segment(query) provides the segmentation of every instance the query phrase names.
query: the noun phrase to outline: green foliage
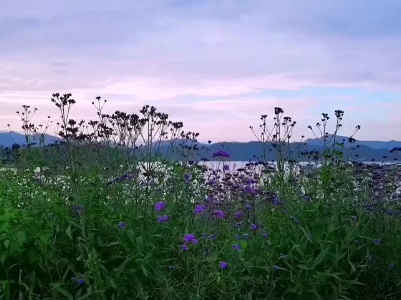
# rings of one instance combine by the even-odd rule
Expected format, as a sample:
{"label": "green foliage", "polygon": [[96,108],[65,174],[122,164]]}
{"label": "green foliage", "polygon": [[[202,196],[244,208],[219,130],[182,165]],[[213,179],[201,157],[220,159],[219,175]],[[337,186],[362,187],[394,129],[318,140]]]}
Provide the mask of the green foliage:
{"label": "green foliage", "polygon": [[[139,160],[123,147],[110,147],[96,143],[79,143],[73,140],[50,150],[23,149],[19,152],[23,158],[16,166],[16,170],[1,171],[0,177],[0,299],[224,299],[400,299],[401,261],[400,217],[386,212],[400,209],[394,204],[379,203],[382,210],[365,208],[373,196],[368,184],[354,185],[356,169],[343,162],[341,150],[329,146],[319,159],[325,163],[302,181],[293,169],[285,175],[285,160],[281,161],[278,173],[270,173],[248,166],[245,171],[223,169],[224,160],[206,172],[199,165],[163,161],[149,151]],[[218,185],[208,182],[218,171],[230,178]],[[292,133],[293,121],[283,118],[286,136]],[[38,177],[33,170],[38,166],[47,168]],[[194,234],[193,240],[184,241],[185,234]],[[158,210],[155,204],[161,201],[167,204]],[[258,184],[246,183],[253,178],[259,178]],[[275,141],[282,142],[287,139],[275,136]],[[224,211],[224,216],[217,214],[216,209]],[[281,117],[282,111],[276,109],[276,115]],[[286,151],[282,147],[280,155],[284,156]]]}

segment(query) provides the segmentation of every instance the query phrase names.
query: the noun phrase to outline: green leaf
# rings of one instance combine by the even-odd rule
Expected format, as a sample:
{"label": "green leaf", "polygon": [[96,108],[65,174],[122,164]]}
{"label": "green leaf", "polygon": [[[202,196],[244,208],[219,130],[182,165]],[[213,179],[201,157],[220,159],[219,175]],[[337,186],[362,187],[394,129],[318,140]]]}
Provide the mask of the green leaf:
{"label": "green leaf", "polygon": [[62,283],[58,283],[56,284],[51,284],[53,290],[58,293],[62,295],[66,298],[70,300],[72,300],[74,297],[66,290],[62,288],[61,289]]}
{"label": "green leaf", "polygon": [[104,244],[103,248],[104,246],[104,248],[113,246],[118,245],[121,243],[119,242],[109,242],[111,243]]}
{"label": "green leaf", "polygon": [[136,243],[136,245],[139,251],[142,252],[144,244],[143,246],[143,239],[140,235],[140,237],[138,237],[135,239]]}
{"label": "green leaf", "polygon": [[8,253],[6,252],[2,252],[0,255],[0,263],[3,265],[8,255]]}
{"label": "green leaf", "polygon": [[350,261],[347,262],[350,264],[350,265],[352,269],[352,273],[356,272],[356,268],[354,264]]}
{"label": "green leaf", "polygon": [[311,270],[314,269],[303,264],[298,264],[297,267],[302,270]]}
{"label": "green leaf", "polygon": [[148,277],[149,275],[148,271],[142,264],[141,268],[143,273],[145,277]]}
{"label": "green leaf", "polygon": [[3,242],[5,247],[7,248],[5,249],[8,249],[10,244],[10,240],[6,240]]}
{"label": "green leaf", "polygon": [[72,240],[73,240],[71,229],[71,225],[67,228],[66,232],[67,236]]}
{"label": "green leaf", "polygon": [[39,240],[45,245],[47,246],[48,244],[48,236],[44,234],[39,236]]}
{"label": "green leaf", "polygon": [[241,247],[245,250],[247,247],[248,246],[248,242],[244,240],[240,240],[239,243]]}
{"label": "green leaf", "polygon": [[317,256],[314,262],[313,266],[315,267],[322,263],[327,255],[330,249],[330,247],[326,247],[328,248],[323,249]]}
{"label": "green leaf", "polygon": [[23,231],[19,231],[16,233],[16,237],[20,247],[22,247],[25,242],[26,238],[26,233]]}

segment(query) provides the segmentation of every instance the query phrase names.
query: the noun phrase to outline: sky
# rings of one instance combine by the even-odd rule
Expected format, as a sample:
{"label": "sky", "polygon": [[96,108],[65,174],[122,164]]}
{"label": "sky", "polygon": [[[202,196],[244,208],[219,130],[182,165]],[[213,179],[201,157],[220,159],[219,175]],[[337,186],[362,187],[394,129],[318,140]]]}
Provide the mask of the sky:
{"label": "sky", "polygon": [[0,129],[5,130],[10,123],[11,129],[19,132],[20,124],[16,111],[24,104],[39,108],[32,121],[37,124],[45,123],[47,115],[51,115],[53,122],[58,122],[59,112],[50,100],[52,93],[71,93],[77,102],[71,113],[72,117],[85,120],[96,119],[96,112],[91,104],[98,95],[108,100],[104,111],[110,113],[118,110],[137,114],[144,104],[155,105],[160,112],[168,113],[171,120],[184,122],[184,130],[200,132],[199,141],[245,141],[256,140],[248,126],[258,129],[261,114],[268,114],[269,125],[273,122],[274,107],[280,107],[297,122],[294,131],[294,141],[302,137],[314,137],[307,125],[313,125],[321,119],[321,113],[329,113],[334,121],[334,110],[345,110],[341,135],[350,136],[357,124],[362,127],[355,137],[359,140],[401,140],[401,0],[302,0],[151,0],[143,1],[121,0],[60,0],[56,2],[48,0],[0,0]]}

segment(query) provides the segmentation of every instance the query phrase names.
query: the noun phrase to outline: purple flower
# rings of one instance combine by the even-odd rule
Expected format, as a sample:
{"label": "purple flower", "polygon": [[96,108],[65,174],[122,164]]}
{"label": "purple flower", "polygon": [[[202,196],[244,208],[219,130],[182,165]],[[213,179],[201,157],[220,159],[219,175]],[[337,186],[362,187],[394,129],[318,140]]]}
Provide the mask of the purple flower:
{"label": "purple flower", "polygon": [[254,232],[255,231],[259,228],[258,225],[254,224],[251,224],[251,228]]}
{"label": "purple flower", "polygon": [[248,203],[245,207],[245,209],[249,211],[252,210],[252,206],[249,204]]}
{"label": "purple flower", "polygon": [[165,201],[161,201],[155,204],[155,210],[157,211],[161,211],[165,208],[167,203]]}
{"label": "purple flower", "polygon": [[186,243],[193,243],[193,242],[195,239],[197,243],[197,241],[195,235],[191,234],[185,234],[183,238],[185,244]]}
{"label": "purple flower", "polygon": [[184,251],[188,251],[189,250],[188,246],[184,244],[185,245],[181,245],[181,250]]}
{"label": "purple flower", "polygon": [[163,216],[159,216],[157,219],[159,223],[167,223],[169,220],[169,216],[167,215],[161,215]]}
{"label": "purple flower", "polygon": [[245,181],[246,184],[252,184],[257,182],[252,178],[246,178]]}
{"label": "purple flower", "polygon": [[278,206],[282,206],[283,204],[282,202],[279,198],[279,197],[275,195],[274,197],[273,195],[272,203],[273,205]]}
{"label": "purple flower", "polygon": [[227,262],[221,261],[219,265],[221,269],[228,269],[229,267],[229,266]]}
{"label": "purple flower", "polygon": [[247,186],[243,189],[244,193],[252,195],[256,195],[258,192],[259,191],[255,188],[251,186]]}
{"label": "purple flower", "polygon": [[125,229],[127,225],[126,224],[125,222],[120,222],[118,226],[120,229]]}
{"label": "purple flower", "polygon": [[235,244],[230,247],[235,250],[240,250],[241,248],[242,247],[238,244]]}
{"label": "purple flower", "polygon": [[74,205],[71,209],[73,213],[76,213],[78,215],[82,215],[84,213],[85,209],[86,208],[82,205]]}
{"label": "purple flower", "polygon": [[214,153],[213,152],[213,157],[226,157],[226,158],[230,157],[230,154],[228,152],[220,150],[221,151],[218,151]]}
{"label": "purple flower", "polygon": [[185,174],[184,177],[185,182],[188,183],[191,181],[192,177],[192,175],[190,174]]}
{"label": "purple flower", "polygon": [[220,210],[214,210],[214,212],[213,212],[216,218],[219,219],[224,219],[225,215],[224,211]]}
{"label": "purple flower", "polygon": [[72,277],[71,280],[75,282],[79,285],[81,286],[85,284],[85,283],[84,279],[76,278],[77,277]]}
{"label": "purple flower", "polygon": [[210,185],[215,185],[216,184],[216,180],[215,179],[212,179],[208,180],[207,184]]}
{"label": "purple flower", "polygon": [[244,213],[241,211],[237,211],[235,214],[235,219],[239,220],[243,218],[244,217]]}
{"label": "purple flower", "polygon": [[196,205],[194,210],[194,214],[198,215],[203,213],[206,209],[205,206],[201,205]]}
{"label": "purple flower", "polygon": [[376,245],[380,245],[382,242],[382,240],[380,239],[375,239],[374,242]]}
{"label": "purple flower", "polygon": [[269,239],[269,234],[267,232],[263,232],[262,235],[264,239]]}

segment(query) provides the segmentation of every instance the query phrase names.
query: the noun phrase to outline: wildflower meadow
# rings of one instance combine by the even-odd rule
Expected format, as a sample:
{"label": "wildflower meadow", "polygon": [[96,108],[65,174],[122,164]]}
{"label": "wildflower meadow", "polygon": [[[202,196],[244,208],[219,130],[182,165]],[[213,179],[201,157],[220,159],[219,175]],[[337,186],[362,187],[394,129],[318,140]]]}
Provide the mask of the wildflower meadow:
{"label": "wildflower meadow", "polygon": [[[48,124],[34,125],[34,110],[26,105],[19,113],[27,144],[12,147],[3,152],[0,179],[0,299],[87,299],[91,300],[174,299],[401,299],[401,212],[399,188],[401,173],[397,168],[363,164],[344,156],[342,149],[355,140],[352,135],[347,141],[329,142],[327,129],[332,117],[325,113],[317,125],[309,128],[310,132],[323,137],[325,150],[320,153],[299,153],[289,146],[296,123],[279,108],[275,107],[272,116],[262,115],[260,127],[250,127],[250,138],[256,137],[265,153],[275,150],[278,160],[273,163],[262,156],[239,167],[232,163],[229,148],[209,153],[210,161],[198,155],[203,146],[198,143],[198,132],[185,132],[183,123],[170,121],[167,114],[158,112],[155,107],[146,105],[136,114],[117,111],[110,115],[104,112],[105,101],[99,97],[92,103],[99,119],[88,121],[75,121],[72,117],[75,101],[70,94],[55,93],[50,100],[60,110],[61,118]],[[339,110],[334,112],[333,139],[341,128],[344,112]],[[57,126],[57,141],[46,145],[43,136],[51,126]],[[315,168],[303,169],[298,162],[308,159],[313,161]]]}

